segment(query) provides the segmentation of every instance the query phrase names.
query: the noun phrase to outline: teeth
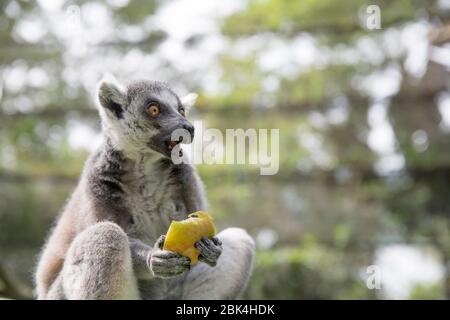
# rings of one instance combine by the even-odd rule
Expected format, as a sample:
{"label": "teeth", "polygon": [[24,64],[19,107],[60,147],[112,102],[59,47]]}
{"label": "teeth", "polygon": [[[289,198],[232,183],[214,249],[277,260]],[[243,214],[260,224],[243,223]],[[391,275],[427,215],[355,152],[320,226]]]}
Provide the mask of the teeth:
{"label": "teeth", "polygon": [[167,145],[169,150],[171,150],[180,142],[176,141],[167,141]]}

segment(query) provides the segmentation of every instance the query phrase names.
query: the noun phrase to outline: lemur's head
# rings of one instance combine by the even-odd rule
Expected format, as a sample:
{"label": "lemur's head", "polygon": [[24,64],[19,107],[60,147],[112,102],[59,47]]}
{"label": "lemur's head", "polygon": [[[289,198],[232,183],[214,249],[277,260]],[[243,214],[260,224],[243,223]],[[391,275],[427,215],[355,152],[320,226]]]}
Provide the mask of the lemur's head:
{"label": "lemur's head", "polygon": [[[105,135],[109,138],[116,147],[130,154],[144,154],[157,152],[169,158],[174,148],[180,143],[189,143],[193,140],[194,127],[185,117],[186,110],[194,104],[196,97],[194,93],[180,99],[165,83],[156,81],[133,81],[123,88],[111,75],[101,81],[98,90],[99,110]],[[172,134],[175,130],[185,133],[174,140]]]}

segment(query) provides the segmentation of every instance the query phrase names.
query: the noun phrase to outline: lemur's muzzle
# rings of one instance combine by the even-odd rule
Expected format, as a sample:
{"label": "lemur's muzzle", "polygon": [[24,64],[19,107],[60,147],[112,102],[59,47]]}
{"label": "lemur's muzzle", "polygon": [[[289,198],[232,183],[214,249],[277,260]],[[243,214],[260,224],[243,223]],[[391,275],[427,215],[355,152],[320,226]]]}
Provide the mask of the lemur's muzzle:
{"label": "lemur's muzzle", "polygon": [[173,134],[171,138],[172,139],[166,140],[166,144],[170,152],[177,144],[184,143],[190,143],[193,141],[194,135],[194,126],[188,122],[187,121],[181,125],[180,129],[184,130],[183,134],[177,135],[177,136],[176,140],[172,140],[173,138]]}
{"label": "lemur's muzzle", "polygon": [[192,142],[194,137],[194,133],[195,129],[193,125],[189,123],[186,123],[182,125],[183,129],[187,130],[189,133],[191,137],[190,141]]}

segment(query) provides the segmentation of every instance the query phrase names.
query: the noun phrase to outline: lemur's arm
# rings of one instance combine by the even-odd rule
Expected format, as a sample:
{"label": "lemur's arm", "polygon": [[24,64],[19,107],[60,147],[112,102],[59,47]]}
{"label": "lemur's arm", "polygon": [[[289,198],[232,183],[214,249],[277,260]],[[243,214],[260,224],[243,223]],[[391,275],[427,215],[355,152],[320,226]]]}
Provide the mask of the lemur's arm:
{"label": "lemur's arm", "polygon": [[188,164],[181,164],[177,165],[173,165],[171,169],[171,174],[175,179],[177,183],[180,187],[181,196],[184,201],[185,206],[187,214],[202,210],[203,211],[207,211],[207,203],[203,185],[194,167]]}
{"label": "lemur's arm", "polygon": [[132,257],[133,267],[135,274],[138,279],[142,279],[151,278],[152,276],[148,266],[147,261],[151,253],[152,248],[141,241],[140,240],[129,237],[129,241],[131,254]]}

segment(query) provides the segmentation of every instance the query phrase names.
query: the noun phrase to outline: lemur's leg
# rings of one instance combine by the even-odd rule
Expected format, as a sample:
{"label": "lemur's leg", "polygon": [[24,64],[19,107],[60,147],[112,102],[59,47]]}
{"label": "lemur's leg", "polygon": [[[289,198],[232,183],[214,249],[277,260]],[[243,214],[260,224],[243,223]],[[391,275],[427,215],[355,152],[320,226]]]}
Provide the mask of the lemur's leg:
{"label": "lemur's leg", "polygon": [[139,297],[136,280],[134,276],[128,238],[124,232],[118,225],[111,222],[101,222],[87,228],[76,237],[67,252],[63,268],[60,275],[62,284],[62,289],[67,299],[138,299]]}
{"label": "lemur's leg", "polygon": [[205,263],[199,263],[190,270],[186,277],[183,292],[183,299],[235,299],[245,288],[251,273],[254,250],[254,244],[253,239],[249,236],[245,230],[238,228],[230,228],[224,230],[217,235],[221,242],[223,250],[218,260],[216,266],[211,267]]}
{"label": "lemur's leg", "polygon": [[[62,284],[62,273],[60,273],[48,290],[48,291],[45,296],[46,301],[47,300],[62,300],[66,299]],[[43,297],[40,298],[44,299]]]}

